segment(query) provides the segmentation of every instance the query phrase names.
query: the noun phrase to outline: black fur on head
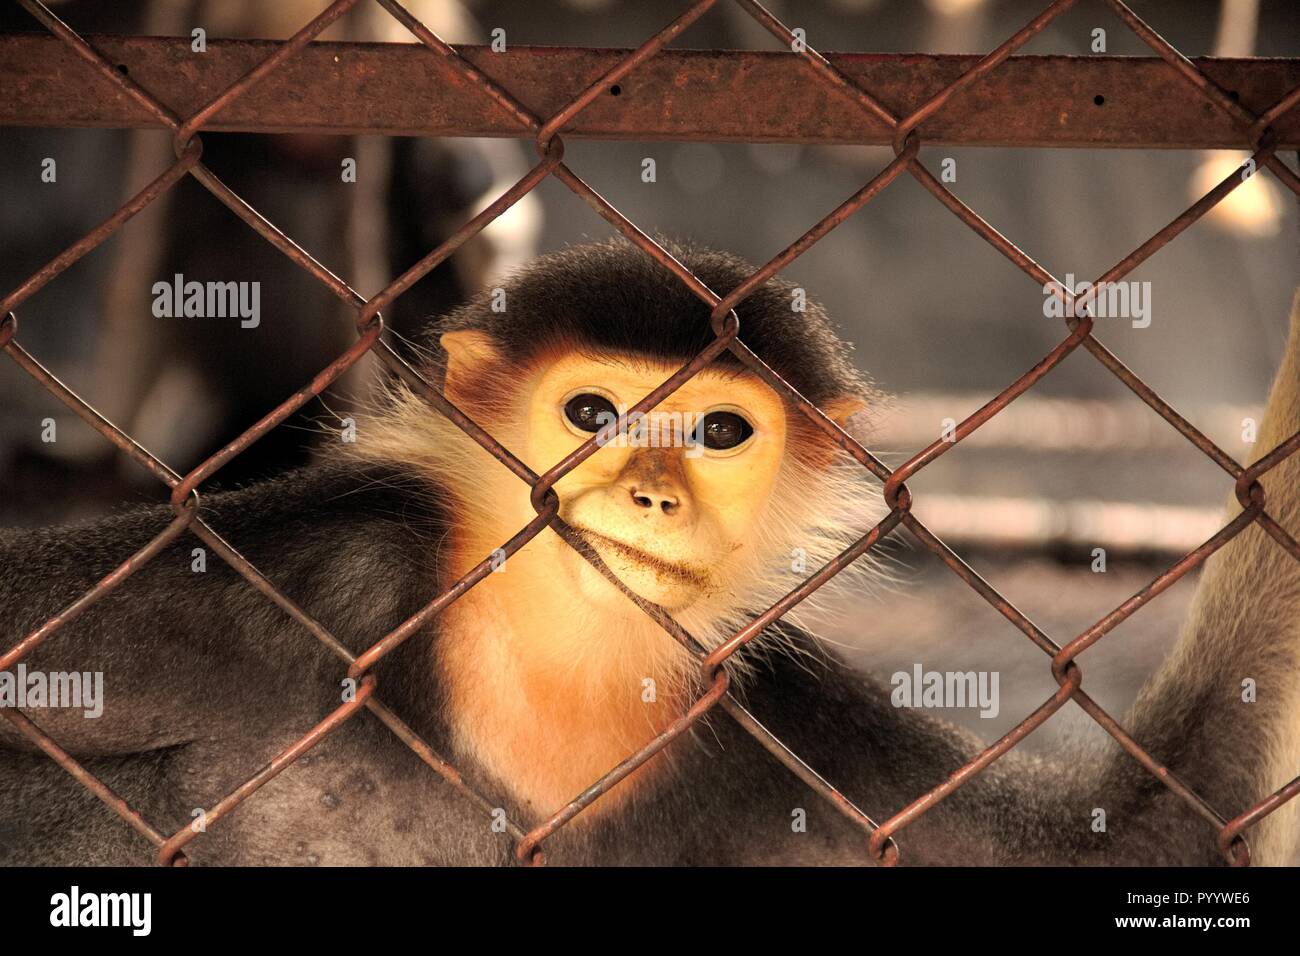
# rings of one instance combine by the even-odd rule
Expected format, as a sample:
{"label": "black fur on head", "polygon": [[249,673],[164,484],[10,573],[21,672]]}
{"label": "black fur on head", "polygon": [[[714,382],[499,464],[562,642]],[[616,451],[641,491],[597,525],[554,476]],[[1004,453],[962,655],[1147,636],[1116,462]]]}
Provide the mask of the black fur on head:
{"label": "black fur on head", "polygon": [[[674,275],[636,246],[621,237],[540,256],[505,282],[506,310],[494,314],[489,290],[434,323],[433,339],[446,332],[473,329],[490,334],[505,357],[521,366],[553,349],[622,353],[677,364],[687,362],[713,341],[709,308]],[[775,277],[756,290],[735,308],[740,321],[739,339],[813,403],[840,396],[870,396],[870,386],[848,359],[849,346],[840,339],[822,308],[809,299],[803,312],[792,310],[794,285]],[[657,239],[670,252],[719,296],[724,296],[756,270],[731,253]],[[713,365],[740,367],[740,361],[726,350]]]}

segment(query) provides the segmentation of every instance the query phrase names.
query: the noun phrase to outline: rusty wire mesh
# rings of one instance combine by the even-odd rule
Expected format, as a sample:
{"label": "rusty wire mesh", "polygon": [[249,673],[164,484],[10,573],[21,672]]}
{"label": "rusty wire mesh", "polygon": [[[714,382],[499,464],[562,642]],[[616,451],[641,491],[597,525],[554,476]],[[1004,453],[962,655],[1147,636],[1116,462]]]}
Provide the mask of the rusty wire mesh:
{"label": "rusty wire mesh", "polygon": [[[1247,178],[1235,172],[1102,275],[1080,299],[953,194],[918,161],[922,125],[955,95],[981,80],[1075,2],[1058,0],[908,116],[899,117],[806,44],[755,0],[735,0],[744,11],[809,64],[816,78],[892,129],[895,157],[874,178],[741,284],[720,297],[564,165],[562,130],[595,99],[674,40],[718,1],[698,0],[551,117],[538,117],[393,0],[374,0],[517,122],[520,136],[534,139],[539,160],[523,178],[370,300],[362,297],[246,203],[202,164],[200,131],[211,119],[290,59],[359,0],[336,0],[257,66],[191,116],[181,118],[123,73],[38,0],[18,2],[101,76],[172,131],[177,160],[117,211],[0,300],[0,347],[41,385],[169,488],[174,518],[152,540],[91,588],[0,656],[0,670],[11,668],[189,530],[348,665],[348,675],[359,681],[358,692],[208,811],[207,823],[214,824],[364,707],[370,710],[432,769],[486,815],[496,804],[471,787],[377,696],[373,666],[492,571],[491,556],[358,656],[353,654],[211,528],[203,518],[198,489],[230,460],[321,392],[369,351],[529,486],[537,516],[500,548],[508,557],[549,526],[590,557],[559,517],[554,484],[598,449],[598,434],[539,476],[451,403],[382,340],[382,310],[548,176],[557,178],[637,246],[668,269],[711,309],[713,343],[623,415],[617,427],[654,406],[728,349],[882,483],[889,514],[864,536],[709,653],[659,609],[633,597],[646,613],[696,656],[708,687],[683,716],[564,806],[526,831],[512,820],[507,825],[518,861],[539,865],[544,841],[715,707],[727,713],[777,759],[866,834],[869,858],[890,866],[900,859],[894,836],[1034,731],[1072,699],[1136,760],[1213,827],[1221,853],[1234,866],[1250,863],[1244,832],[1300,792],[1300,776],[1229,821],[1160,764],[1084,691],[1076,657],[1254,522],[1300,562],[1300,545],[1266,513],[1261,477],[1300,448],[1299,432],[1246,468],[1240,465],[1156,394],[1095,337],[1087,305],[1102,283],[1116,282],[1194,223]],[[188,174],[195,178],[247,224],[356,311],[357,341],[255,425],[186,474],[179,475],[63,385],[16,341],[16,308]],[[1052,287],[1066,307],[1068,334],[1041,360],[958,425],[950,440],[937,440],[892,471],[805,399],[741,342],[735,306],[906,172],[912,175],[949,210],[1038,284]],[[733,653],[901,525],[1048,656],[1059,690],[1004,736],[882,823],[872,819],[774,737],[730,695],[724,663]],[[1051,639],[912,515],[907,479],[959,443],[1054,369],[1080,346],[1232,478],[1243,512],[1123,603],[1062,646]],[[1119,0],[1104,0],[1119,18],[1200,95],[1239,127],[1257,168],[1266,168],[1300,196],[1300,179],[1274,155],[1273,122],[1300,103],[1300,86],[1258,116],[1244,107]],[[185,865],[185,846],[199,835],[187,823],[170,835],[158,830],[21,712],[6,708],[0,714],[157,848],[159,864]]]}

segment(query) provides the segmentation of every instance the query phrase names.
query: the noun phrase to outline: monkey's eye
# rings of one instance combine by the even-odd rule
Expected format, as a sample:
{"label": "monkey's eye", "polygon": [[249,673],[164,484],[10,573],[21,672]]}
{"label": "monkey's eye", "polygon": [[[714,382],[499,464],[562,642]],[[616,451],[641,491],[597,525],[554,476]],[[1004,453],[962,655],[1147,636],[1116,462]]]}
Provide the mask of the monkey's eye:
{"label": "monkey's eye", "polygon": [[700,428],[700,440],[704,447],[715,450],[724,450],[734,448],[746,441],[753,433],[753,428],[743,416],[729,411],[716,411],[706,414]]}
{"label": "monkey's eye", "polygon": [[579,429],[588,432],[593,433],[617,420],[617,413],[613,404],[603,396],[592,393],[581,393],[572,397],[564,406],[564,413],[569,422]]}

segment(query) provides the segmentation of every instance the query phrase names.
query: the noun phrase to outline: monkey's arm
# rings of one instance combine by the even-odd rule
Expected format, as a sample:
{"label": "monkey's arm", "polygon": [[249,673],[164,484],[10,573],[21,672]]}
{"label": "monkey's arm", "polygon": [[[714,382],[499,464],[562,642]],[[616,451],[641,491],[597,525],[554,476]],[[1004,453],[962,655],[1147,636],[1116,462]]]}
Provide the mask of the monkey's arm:
{"label": "monkey's arm", "polygon": [[[21,661],[28,672],[103,672],[103,716],[88,720],[79,709],[28,709],[27,714],[73,754],[133,753],[187,742],[199,735],[251,734],[294,711],[319,717],[339,701],[342,662],[213,553],[195,554],[204,542],[187,533]],[[353,650],[372,643],[429,599],[435,584],[428,540],[437,540],[437,518],[419,479],[379,466],[318,465],[242,490],[204,495],[200,514],[274,583]],[[0,647],[7,649],[68,605],[162,530],[173,516],[165,506],[136,509],[92,523],[49,529],[0,531]],[[31,747],[6,721],[0,721],[0,746]]]}
{"label": "monkey's arm", "polygon": [[[975,734],[921,710],[894,707],[889,686],[840,662],[831,652],[817,649],[815,638],[781,622],[782,642],[811,652],[795,656],[774,653],[765,659],[740,694],[752,714],[805,762],[879,823],[938,785],[988,745]],[[973,865],[1069,863],[1078,846],[1063,831],[1088,831],[1086,808],[1074,810],[1075,800],[1066,798],[1061,783],[1066,768],[1013,750],[930,809],[898,835],[903,861],[916,865]],[[858,829],[843,827],[830,862],[861,863],[867,859],[865,837]],[[808,846],[794,840],[784,854],[766,862],[819,864],[827,861]],[[837,818],[836,813],[797,784],[780,799],[795,799],[808,813]],[[778,830],[788,830],[789,804],[757,811],[764,817],[786,821]],[[749,806],[755,798],[752,787],[736,797],[737,803]],[[754,755],[765,769],[773,762],[768,754]],[[828,822],[812,822],[809,832],[820,831]],[[757,768],[747,776],[752,781],[762,776]]]}
{"label": "monkey's arm", "polygon": [[[1232,818],[1300,773],[1300,563],[1253,523],[1207,560],[1193,605],[1175,649],[1139,697],[1126,724],[1134,737],[1224,816]],[[1268,401],[1252,461],[1300,431],[1300,296],[1293,309],[1289,346]],[[1158,834],[1170,831],[1168,808],[1176,801],[1160,784],[1129,761],[1116,760],[1108,782],[1142,808],[1143,824]],[[1300,453],[1295,453],[1262,477],[1268,513],[1293,537],[1300,537]],[[1249,832],[1253,863],[1283,863],[1294,853],[1300,801],[1293,800]],[[1240,512],[1235,496],[1230,499],[1229,518]],[[1246,681],[1252,681],[1256,699],[1248,700]]]}

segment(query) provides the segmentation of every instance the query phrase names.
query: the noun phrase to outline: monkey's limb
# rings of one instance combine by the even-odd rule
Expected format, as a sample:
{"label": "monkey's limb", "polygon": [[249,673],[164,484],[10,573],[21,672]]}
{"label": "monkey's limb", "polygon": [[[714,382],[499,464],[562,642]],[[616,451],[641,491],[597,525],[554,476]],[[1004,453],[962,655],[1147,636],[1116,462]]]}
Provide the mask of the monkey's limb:
{"label": "monkey's limb", "polygon": [[[1136,740],[1229,820],[1300,773],[1300,562],[1253,523],[1207,560],[1193,604],[1175,649],[1141,692],[1125,724]],[[1173,809],[1178,800],[1127,756],[1118,756],[1110,768],[1098,799],[1105,800],[1107,791],[1123,795],[1123,816],[1136,817],[1140,828],[1173,837],[1174,827],[1205,827]],[[1266,454],[1300,430],[1300,296],[1293,309],[1289,344],[1267,405],[1252,461]],[[1295,453],[1263,476],[1267,512],[1293,537],[1300,536],[1300,453]],[[1300,802],[1293,800],[1248,832],[1252,863],[1285,863],[1296,848],[1296,823]],[[1199,863],[1213,854],[1199,853],[1185,860]],[[1242,510],[1232,497],[1229,519]],[[1249,700],[1247,681],[1252,682],[1257,700]],[[1187,845],[1188,837],[1172,845]]]}

